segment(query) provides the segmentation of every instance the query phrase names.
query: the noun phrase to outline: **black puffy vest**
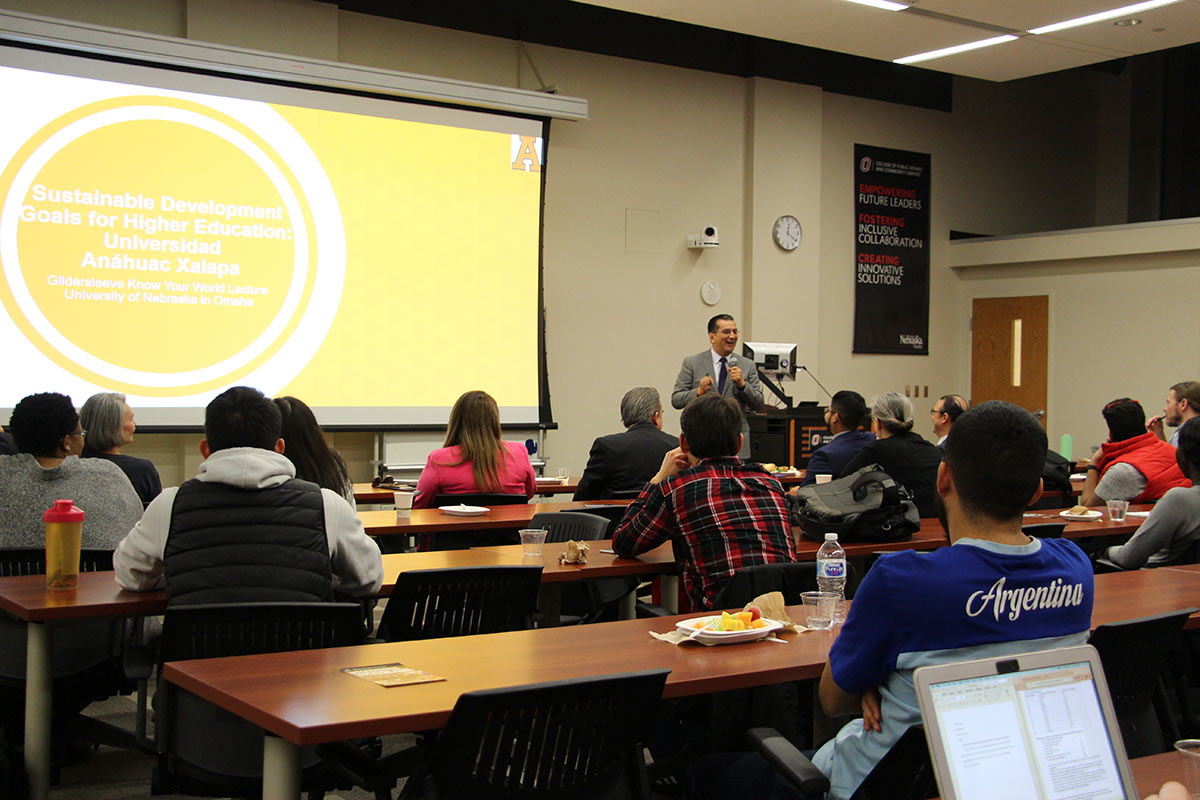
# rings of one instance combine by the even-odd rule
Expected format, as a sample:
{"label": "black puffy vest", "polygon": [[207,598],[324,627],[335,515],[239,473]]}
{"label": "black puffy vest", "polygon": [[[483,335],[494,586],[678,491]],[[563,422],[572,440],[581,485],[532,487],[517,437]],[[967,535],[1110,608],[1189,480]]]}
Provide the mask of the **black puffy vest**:
{"label": "black puffy vest", "polygon": [[250,602],[316,602],[333,600],[332,579],[321,489],[314,484],[294,478],[272,489],[245,489],[221,483],[208,483],[193,479],[181,484],[174,501],[164,558],[164,567],[168,605]]}

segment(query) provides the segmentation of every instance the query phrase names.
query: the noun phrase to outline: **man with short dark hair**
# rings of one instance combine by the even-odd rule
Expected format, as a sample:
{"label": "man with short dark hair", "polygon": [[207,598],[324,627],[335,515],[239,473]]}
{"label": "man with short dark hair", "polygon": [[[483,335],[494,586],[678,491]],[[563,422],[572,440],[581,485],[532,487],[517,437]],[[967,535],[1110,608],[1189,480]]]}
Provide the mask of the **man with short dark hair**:
{"label": "man with short dark hair", "polygon": [[930,413],[933,430],[938,437],[937,446],[942,448],[954,423],[967,407],[967,401],[962,396],[951,394],[941,396],[935,401]]}
{"label": "man with short dark hair", "polygon": [[1184,381],[1174,385],[1169,389],[1162,415],[1155,416],[1147,422],[1147,430],[1160,439],[1165,440],[1164,425],[1175,427],[1176,431],[1168,441],[1173,446],[1178,446],[1179,429],[1186,421],[1200,416],[1200,381]]}
{"label": "man with short dark hair", "polygon": [[377,594],[383,580],[380,552],[345,499],[334,492],[295,478],[295,468],[283,454],[286,444],[280,436],[281,418],[277,406],[260,392],[248,387],[233,387],[215,398],[205,410],[205,439],[199,443],[204,459],[197,477],[156,497],[113,555],[118,584],[138,592],[166,588],[168,605],[207,603],[282,601],[314,602],[334,600],[335,592],[356,597]]}
{"label": "man with short dark hair", "polygon": [[876,438],[872,432],[859,430],[868,415],[867,405],[861,394],[851,390],[841,390],[834,394],[824,416],[826,425],[834,435],[832,440],[812,453],[806,468],[806,473],[801,485],[814,484],[819,473],[836,477],[860,450]]}
{"label": "man with short dark hair", "polygon": [[598,437],[592,445],[588,462],[573,499],[577,501],[612,498],[616,492],[640,490],[655,473],[664,455],[678,444],[678,439],[662,432],[662,406],[658,391],[651,387],[637,387],[626,393],[621,402],[620,409],[625,432]]}
{"label": "man with short dark hair", "polygon": [[658,472],[630,506],[613,536],[613,548],[619,555],[630,557],[671,541],[683,567],[683,589],[695,608],[710,609],[723,584],[741,567],[797,560],[785,496],[779,483],[757,464],[743,462],[737,455],[743,443],[742,415],[734,400],[710,394],[688,405],[682,414],[679,447],[667,453]]}
{"label": "man with short dark hair", "polygon": [[761,384],[753,361],[734,354],[740,332],[733,317],[727,314],[717,314],[710,319],[707,326],[710,349],[684,359],[672,392],[672,406],[677,409],[682,409],[699,398],[711,393],[736,400],[743,413],[742,425],[743,445],[738,455],[744,458],[749,457],[749,424],[743,414],[748,410],[761,411],[764,405]]}
{"label": "man with short dark hair", "polygon": [[1094,454],[1086,466],[1086,475],[1080,501],[1084,506],[1100,506],[1111,500],[1125,500],[1138,503],[1157,501],[1169,488],[1191,485],[1177,466],[1175,449],[1148,430],[1142,406],[1135,400],[1126,397],[1116,399],[1104,406],[1102,413],[1109,431],[1109,438]]}
{"label": "man with short dark hair", "polygon": [[[831,716],[861,714],[814,754],[813,763],[831,779],[827,800],[845,800],[908,728],[922,721],[912,681],[912,671],[922,666],[1057,648],[1085,643],[1090,625],[1093,596],[1092,570],[1087,557],[1068,539],[1033,539],[1022,532],[1023,511],[1039,494],[1047,444],[1046,432],[1032,415],[1015,405],[991,400],[963,413],[951,432],[937,476],[938,511],[952,546],[925,553],[906,551],[882,555],[862,580],[842,629],[834,641],[820,681],[819,696],[824,711]],[[800,796],[757,754],[730,761],[725,769],[703,768],[688,776],[688,789],[698,798],[738,796],[728,790],[735,780],[761,798],[790,798]]]}

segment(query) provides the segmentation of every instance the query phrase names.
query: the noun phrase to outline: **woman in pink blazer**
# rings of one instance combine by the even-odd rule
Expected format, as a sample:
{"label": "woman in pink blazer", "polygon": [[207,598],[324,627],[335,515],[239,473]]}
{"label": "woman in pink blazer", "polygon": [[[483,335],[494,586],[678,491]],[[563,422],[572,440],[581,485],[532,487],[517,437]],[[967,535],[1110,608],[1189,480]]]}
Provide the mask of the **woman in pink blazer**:
{"label": "woman in pink blazer", "polygon": [[494,399],[484,391],[470,391],[459,397],[452,409],[444,447],[431,452],[420,477],[414,502],[416,508],[433,507],[438,494],[477,493],[525,494],[530,499],[535,492],[535,477],[524,445],[502,441],[498,407]]}

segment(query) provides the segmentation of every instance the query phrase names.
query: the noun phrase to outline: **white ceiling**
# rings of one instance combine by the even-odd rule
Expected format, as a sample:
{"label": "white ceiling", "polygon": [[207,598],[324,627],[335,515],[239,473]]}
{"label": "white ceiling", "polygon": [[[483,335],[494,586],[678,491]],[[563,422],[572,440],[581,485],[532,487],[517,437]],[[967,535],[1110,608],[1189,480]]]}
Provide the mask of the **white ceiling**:
{"label": "white ceiling", "polygon": [[1008,33],[1022,36],[1018,40],[925,62],[914,66],[987,80],[1004,81],[1200,42],[1200,0],[1185,0],[1132,15],[1142,23],[1121,28],[1111,19],[1040,36],[1024,33],[1031,29],[1128,5],[1136,0],[906,0],[910,8],[896,13],[840,0],[575,0],[598,6],[887,61]]}

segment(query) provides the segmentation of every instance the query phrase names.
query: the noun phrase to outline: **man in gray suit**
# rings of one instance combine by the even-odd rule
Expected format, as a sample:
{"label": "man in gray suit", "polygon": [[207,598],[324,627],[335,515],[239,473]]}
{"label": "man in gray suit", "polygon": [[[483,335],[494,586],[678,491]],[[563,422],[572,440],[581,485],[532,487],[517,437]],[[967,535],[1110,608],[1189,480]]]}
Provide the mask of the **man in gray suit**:
{"label": "man in gray suit", "polygon": [[708,323],[708,333],[711,349],[685,358],[673,389],[672,404],[675,409],[682,409],[699,397],[711,392],[737,400],[743,411],[743,444],[738,456],[748,459],[750,452],[749,426],[746,411],[762,411],[764,402],[761,386],[754,363],[733,353],[738,341],[739,331],[733,316],[720,314],[711,318]]}

